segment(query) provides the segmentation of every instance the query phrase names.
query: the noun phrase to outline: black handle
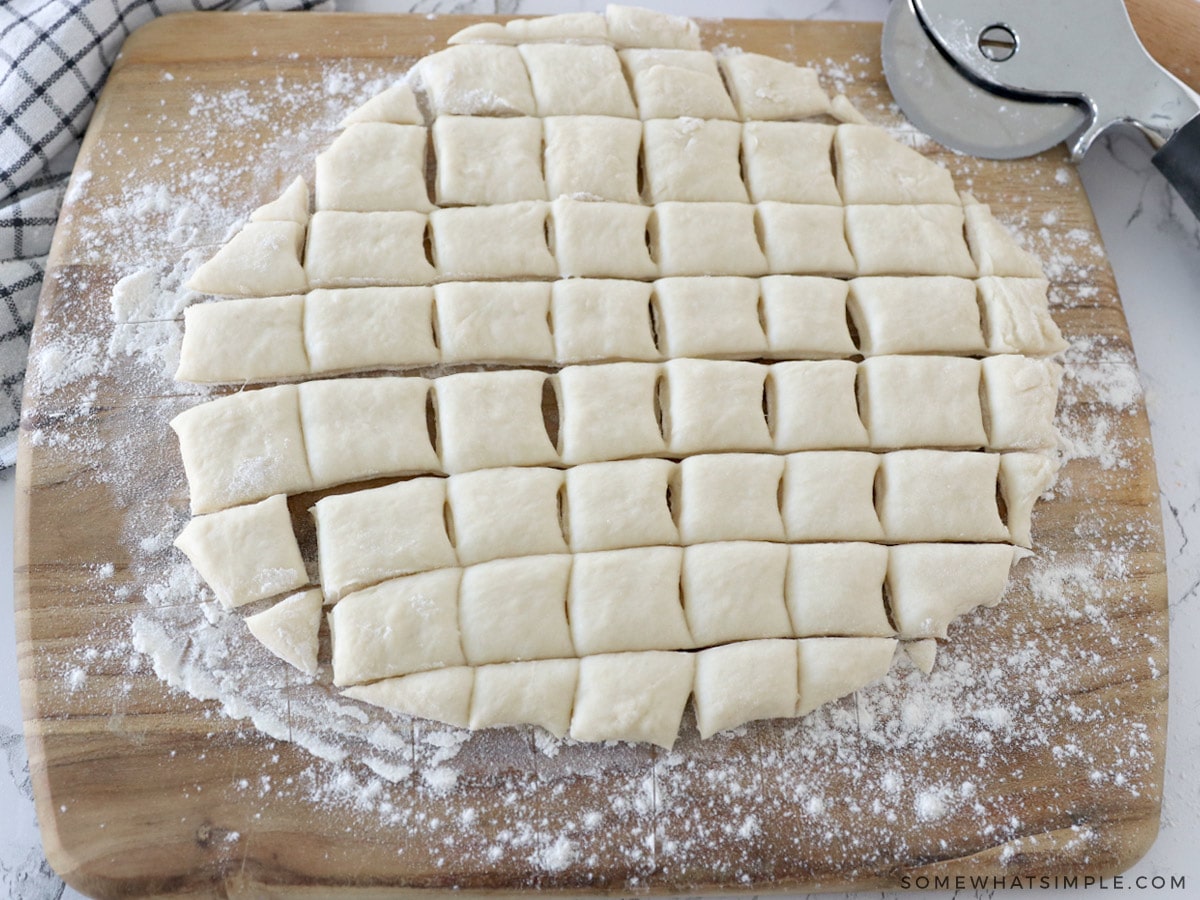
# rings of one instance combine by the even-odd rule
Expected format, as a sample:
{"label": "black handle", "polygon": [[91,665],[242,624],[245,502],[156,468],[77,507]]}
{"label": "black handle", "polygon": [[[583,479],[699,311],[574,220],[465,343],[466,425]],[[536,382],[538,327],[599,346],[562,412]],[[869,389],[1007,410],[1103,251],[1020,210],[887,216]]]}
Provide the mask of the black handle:
{"label": "black handle", "polygon": [[1196,216],[1200,219],[1200,116],[1196,116],[1179,129],[1155,155],[1152,161],[1178,193]]}

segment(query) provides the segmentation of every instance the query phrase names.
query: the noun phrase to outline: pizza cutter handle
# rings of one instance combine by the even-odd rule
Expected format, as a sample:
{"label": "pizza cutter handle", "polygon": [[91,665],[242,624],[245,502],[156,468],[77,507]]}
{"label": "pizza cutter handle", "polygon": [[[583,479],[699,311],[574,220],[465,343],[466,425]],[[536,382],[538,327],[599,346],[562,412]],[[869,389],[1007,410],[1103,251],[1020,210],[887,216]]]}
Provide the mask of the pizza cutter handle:
{"label": "pizza cutter handle", "polygon": [[1163,174],[1196,216],[1200,220],[1200,116],[1196,116],[1179,129],[1158,151],[1151,160]]}

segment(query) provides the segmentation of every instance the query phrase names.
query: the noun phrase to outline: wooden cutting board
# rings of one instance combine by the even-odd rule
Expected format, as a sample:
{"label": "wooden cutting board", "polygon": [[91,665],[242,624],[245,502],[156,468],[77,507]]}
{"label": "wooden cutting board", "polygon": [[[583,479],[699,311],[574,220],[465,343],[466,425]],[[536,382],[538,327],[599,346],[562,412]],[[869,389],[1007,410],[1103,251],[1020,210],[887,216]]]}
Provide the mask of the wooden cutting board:
{"label": "wooden cutting board", "polygon": [[[1003,605],[957,624],[929,689],[907,676],[844,701],[806,723],[759,722],[727,738],[699,742],[690,724],[673,754],[642,746],[543,748],[527,730],[508,729],[472,737],[456,753],[452,788],[419,765],[395,783],[376,779],[352,758],[332,764],[166,685],[130,647],[130,624],[152,601],[146,563],[177,561],[166,542],[128,544],[130,520],[182,521],[187,492],[173,439],[161,425],[165,414],[194,403],[164,379],[148,383],[135,355],[110,350],[92,370],[78,360],[130,334],[137,322],[113,323],[110,290],[132,259],[169,260],[183,252],[189,228],[154,184],[206,190],[244,212],[273,197],[330,138],[316,128],[286,161],[265,151],[274,130],[306,121],[362,76],[395,76],[470,20],[459,16],[171,15],[140,30],[125,44],[89,129],[55,241],[37,320],[21,430],[16,575],[21,685],[32,774],[47,855],[67,882],[94,895],[392,896],[395,889],[523,890],[679,893],[926,886],[920,878],[1116,872],[1141,856],[1157,834],[1167,705],[1167,624],[1161,519],[1149,433],[1125,321],[1090,209],[1074,171],[1059,151],[1003,165],[958,157],[908,135],[1006,220],[1020,224],[1049,265],[1057,320],[1075,344],[1061,411],[1062,428],[1075,442],[1058,488],[1034,517],[1039,559],[1022,562]],[[704,24],[705,40],[819,65],[830,88],[845,91],[875,123],[898,125],[879,67],[877,24],[734,21]],[[133,193],[140,231],[117,208]],[[274,104],[284,83],[296,102]]]}

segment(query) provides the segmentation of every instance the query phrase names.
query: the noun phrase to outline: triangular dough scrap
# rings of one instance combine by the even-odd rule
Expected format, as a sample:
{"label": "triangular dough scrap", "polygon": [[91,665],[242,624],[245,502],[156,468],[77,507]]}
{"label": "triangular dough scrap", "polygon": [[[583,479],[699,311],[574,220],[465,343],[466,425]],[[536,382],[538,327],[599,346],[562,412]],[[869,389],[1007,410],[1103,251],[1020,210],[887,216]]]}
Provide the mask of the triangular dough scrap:
{"label": "triangular dough scrap", "polygon": [[608,32],[605,17],[596,13],[568,13],[525,19],[515,19],[503,24],[492,22],[479,23],[466,27],[450,37],[447,42],[451,45],[469,43],[517,44],[556,41],[578,43],[592,43],[607,42]]}
{"label": "triangular dough scrap", "polygon": [[203,293],[228,296],[274,296],[304,293],[309,285],[300,259],[305,237],[304,223],[289,221],[258,221],[248,223],[209,259],[196,270],[186,284],[187,289]]}
{"label": "triangular dough scrap", "polygon": [[470,719],[470,711],[476,668],[459,666],[433,670],[348,688],[343,692],[345,696],[412,716],[433,720],[457,727],[467,727]]}
{"label": "triangular dough scrap", "polygon": [[411,86],[405,82],[399,82],[373,97],[351,112],[340,122],[338,127],[343,129],[352,124],[367,122],[382,122],[396,124],[424,125],[424,119],[418,106],[415,94]]}
{"label": "triangular dough scrap", "polygon": [[862,637],[858,638],[810,638],[797,641],[799,698],[795,715],[803,716],[824,704],[841,698],[883,677],[890,668],[897,643],[895,639]]}
{"label": "triangular dough scrap", "polygon": [[324,598],[318,587],[285,598],[268,609],[245,618],[246,624],[251,633],[272,653],[310,677],[317,675],[320,620]]}
{"label": "triangular dough scrap", "polygon": [[991,275],[1042,278],[1045,274],[1040,262],[1034,254],[1019,247],[1011,233],[993,215],[989,206],[981,203],[971,193],[963,193],[962,200],[964,208],[966,236],[970,251],[981,276]]}
{"label": "triangular dough scrap", "polygon": [[608,4],[605,15],[610,41],[619,48],[671,48],[697,50],[701,48],[698,26],[696,22],[685,17],[671,15],[644,8]]}
{"label": "triangular dough scrap", "polygon": [[282,221],[295,222],[304,225],[308,222],[310,208],[308,187],[303,177],[297,176],[278,198],[259,207],[250,214],[250,222]]}
{"label": "triangular dough scrap", "polygon": [[918,670],[927,675],[931,673],[936,662],[937,642],[933,637],[919,640],[901,642],[900,647],[908,659]]}
{"label": "triangular dough scrap", "polygon": [[865,117],[844,94],[838,94],[832,100],[830,106],[830,114],[842,123],[866,125],[870,123]]}
{"label": "triangular dough scrap", "polygon": [[1057,459],[1047,454],[1017,452],[1001,454],[999,486],[1006,510],[1006,522],[1012,541],[1022,547],[1028,548],[1032,547],[1031,522],[1033,508],[1040,496],[1054,485],[1058,471]]}

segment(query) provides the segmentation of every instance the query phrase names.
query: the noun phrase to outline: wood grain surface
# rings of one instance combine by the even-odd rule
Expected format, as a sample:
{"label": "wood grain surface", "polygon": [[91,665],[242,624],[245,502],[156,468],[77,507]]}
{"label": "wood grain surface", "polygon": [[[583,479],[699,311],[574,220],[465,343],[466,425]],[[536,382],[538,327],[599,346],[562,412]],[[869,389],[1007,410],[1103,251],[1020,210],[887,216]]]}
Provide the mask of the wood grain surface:
{"label": "wood grain surface", "polygon": [[[92,120],[55,241],[37,320],[21,433],[16,560],[18,649],[31,769],[47,856],[66,881],[93,896],[386,896],[430,890],[669,893],[859,889],[921,884],[915,878],[975,874],[1007,878],[1121,871],[1144,853],[1158,830],[1167,705],[1167,618],[1161,520],[1147,420],[1140,397],[1115,401],[1104,373],[1133,366],[1126,324],[1086,197],[1060,150],[1006,164],[968,160],[917,140],[1004,219],[1025,225],[1051,263],[1056,319],[1076,345],[1061,413],[1065,431],[1101,437],[1117,453],[1073,453],[1054,497],[1038,506],[1034,534],[1041,562],[1062,575],[1051,597],[1028,559],[1019,567],[1004,603],[951,629],[952,661],[990,678],[1014,739],[953,728],[925,742],[818,741],[789,730],[795,723],[760,722],[726,739],[700,742],[691,724],[672,754],[641,746],[537,748],[526,730],[505,729],[473,737],[459,753],[454,791],[438,792],[416,775],[383,788],[395,810],[419,810],[429,823],[473,812],[454,842],[426,839],[419,827],[365,822],[350,803],[297,790],[251,795],[243,787],[266,776],[282,786],[319,771],[365,785],[368,773],[352,760],[327,764],[167,685],[144,665],[131,664],[130,623],[148,604],[134,557],[169,559],[171,548],[131,548],[121,537],[130,516],[179,516],[187,501],[175,440],[154,422],[196,398],[139,391],[131,362],[116,361],[82,386],[51,389],[45,349],[59,329],[111,339],[110,290],[121,273],[96,247],[95,232],[106,227],[105,199],[160,171],[163,148],[191,145],[197,90],[255,92],[279,78],[321,94],[326,68],[398,74],[473,18],[206,14],[166,16],[129,39]],[[879,27],[872,24],[733,21],[704,24],[705,40],[820,65],[830,86],[846,92],[873,122],[897,124],[878,64]],[[235,121],[213,149],[170,157],[199,173],[223,154],[244,156],[294,109],[280,109],[257,121]],[[271,198],[295,174],[268,156],[212,188],[250,208]],[[1063,661],[1047,690],[1044,666],[994,667],[1017,653]],[[490,842],[523,829],[533,848],[489,854]],[[138,457],[137,476],[114,482],[112,453]],[[86,659],[88,690],[72,690],[63,670]],[[585,810],[603,810],[602,828],[578,824]],[[889,804],[881,783],[916,802]],[[113,226],[106,235],[114,249],[130,238]],[[1040,732],[1029,741],[1021,723],[1036,720]],[[898,699],[894,715],[922,715]],[[730,773],[745,773],[746,789],[733,788]],[[97,588],[97,571],[122,589]],[[314,133],[312,150],[330,136]]]}

